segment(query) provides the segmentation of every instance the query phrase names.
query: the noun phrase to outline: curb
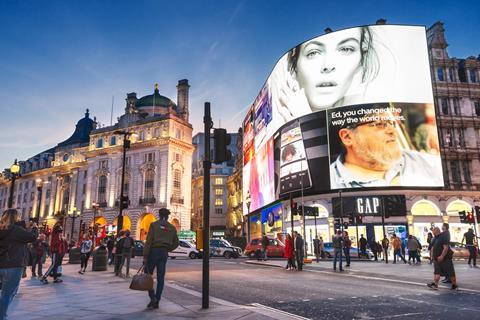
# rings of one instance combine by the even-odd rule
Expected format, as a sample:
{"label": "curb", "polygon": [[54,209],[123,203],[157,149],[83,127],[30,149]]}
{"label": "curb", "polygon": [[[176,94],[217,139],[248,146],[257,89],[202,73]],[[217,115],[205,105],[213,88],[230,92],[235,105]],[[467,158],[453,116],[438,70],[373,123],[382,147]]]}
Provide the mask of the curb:
{"label": "curb", "polygon": [[271,267],[283,268],[282,266],[275,264],[271,263],[267,263],[254,261],[245,261],[245,264],[258,265],[260,266]]}

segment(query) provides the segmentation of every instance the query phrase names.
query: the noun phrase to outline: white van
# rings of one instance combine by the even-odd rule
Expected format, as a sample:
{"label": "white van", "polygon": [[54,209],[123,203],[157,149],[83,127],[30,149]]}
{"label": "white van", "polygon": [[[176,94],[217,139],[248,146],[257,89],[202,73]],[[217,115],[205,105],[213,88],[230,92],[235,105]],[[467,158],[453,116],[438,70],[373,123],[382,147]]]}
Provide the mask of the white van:
{"label": "white van", "polygon": [[195,245],[188,241],[184,240],[179,240],[179,246],[171,252],[169,252],[169,257],[173,259],[177,257],[188,257],[191,259],[195,259],[199,257],[199,253],[196,248]]}

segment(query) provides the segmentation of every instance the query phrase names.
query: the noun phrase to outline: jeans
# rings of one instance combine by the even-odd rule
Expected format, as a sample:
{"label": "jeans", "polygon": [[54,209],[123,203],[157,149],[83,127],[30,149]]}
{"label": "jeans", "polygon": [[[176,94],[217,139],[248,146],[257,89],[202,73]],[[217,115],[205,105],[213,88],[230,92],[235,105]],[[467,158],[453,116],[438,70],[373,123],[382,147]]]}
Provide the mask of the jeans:
{"label": "jeans", "polygon": [[110,266],[113,262],[113,258],[114,256],[113,254],[113,250],[108,250],[108,262]]}
{"label": "jeans", "polygon": [[410,260],[413,260],[414,264],[416,262],[417,258],[417,251],[415,250],[409,250],[409,255],[408,262],[410,262]]}
{"label": "jeans", "polygon": [[396,263],[396,262],[397,254],[401,260],[406,263],[406,260],[402,254],[402,253],[401,249],[395,249],[394,252],[394,263]]}
{"label": "jeans", "polygon": [[345,256],[346,262],[346,266],[350,266],[351,257],[350,256],[350,248],[343,248],[343,251]]}
{"label": "jeans", "polygon": [[122,271],[122,269],[126,260],[126,270],[125,274],[128,275],[129,275],[129,271],[131,258],[131,249],[124,249],[122,253],[122,258],[119,269],[119,273],[123,272]]}
{"label": "jeans", "polygon": [[[43,268],[42,258],[41,256],[39,257],[35,255],[32,255],[32,266],[31,268],[32,272],[32,276],[36,274],[38,275],[38,276],[42,276],[42,266]],[[37,269],[38,269],[38,270],[37,274],[36,271]],[[38,265],[38,268],[37,268],[37,265]]]}
{"label": "jeans", "polygon": [[340,270],[343,270],[343,260],[342,249],[334,249],[334,270],[336,270],[337,260],[338,255],[339,257],[339,266]]}
{"label": "jeans", "polygon": [[157,270],[157,285],[156,290],[149,290],[148,292],[149,296],[152,300],[156,298],[156,301],[160,301],[164,285],[164,281],[166,269],[166,265],[168,257],[168,251],[157,248],[152,248],[147,259],[146,272],[150,274],[153,274],[155,267]]}
{"label": "jeans", "polygon": [[295,256],[298,268],[298,270],[303,270],[304,256],[303,251],[297,250],[295,252]]}
{"label": "jeans", "polygon": [[18,289],[23,271],[23,267],[19,267],[15,268],[4,268],[0,269],[0,280],[2,283],[2,288],[0,298],[0,320],[4,320],[7,319],[7,310],[9,305],[12,301]]}
{"label": "jeans", "polygon": [[63,259],[63,256],[62,256],[57,253],[52,253],[51,260],[51,264],[47,271],[43,276],[42,278],[46,280],[50,273],[52,273],[54,280],[58,278],[57,272],[58,268],[61,264]]}
{"label": "jeans", "polygon": [[470,265],[473,259],[473,265],[476,266],[476,256],[477,252],[476,251],[476,247],[473,245],[466,245],[466,246],[469,251],[469,255],[468,264]]}
{"label": "jeans", "polygon": [[85,271],[87,267],[89,258],[90,258],[91,252],[86,252],[88,253],[81,253],[81,257],[80,255],[81,261],[81,270],[83,270]]}

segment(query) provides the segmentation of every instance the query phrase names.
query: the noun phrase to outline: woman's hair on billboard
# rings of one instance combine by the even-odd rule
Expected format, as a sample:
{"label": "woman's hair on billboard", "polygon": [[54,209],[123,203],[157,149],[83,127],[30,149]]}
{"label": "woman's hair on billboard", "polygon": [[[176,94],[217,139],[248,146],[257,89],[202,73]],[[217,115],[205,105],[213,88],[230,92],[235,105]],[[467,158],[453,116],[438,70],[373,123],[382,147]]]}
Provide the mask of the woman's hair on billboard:
{"label": "woman's hair on billboard", "polygon": [[286,146],[285,147],[282,152],[282,160],[283,162],[287,162],[291,161],[294,156],[295,156],[297,152],[295,146],[292,144]]}
{"label": "woman's hair on billboard", "polygon": [[[360,41],[361,49],[362,83],[372,81],[376,77],[378,73],[379,65],[378,57],[373,44],[374,40],[373,32],[369,26],[363,26],[365,27],[360,27],[361,31]],[[295,74],[298,70],[297,65],[302,45],[304,45],[306,42],[298,45],[292,49],[288,52],[288,69],[291,74]]]}

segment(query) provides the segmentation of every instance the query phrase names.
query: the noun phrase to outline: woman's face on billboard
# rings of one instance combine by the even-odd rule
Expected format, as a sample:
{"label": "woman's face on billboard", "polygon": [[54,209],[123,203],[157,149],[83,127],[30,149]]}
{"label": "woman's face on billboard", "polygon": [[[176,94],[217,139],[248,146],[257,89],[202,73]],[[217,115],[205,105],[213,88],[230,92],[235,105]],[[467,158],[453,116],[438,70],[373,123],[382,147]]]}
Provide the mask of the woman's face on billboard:
{"label": "woman's face on billboard", "polygon": [[333,106],[342,100],[349,88],[355,75],[361,68],[361,59],[362,55],[361,50],[361,28],[355,28],[325,35],[309,41],[301,45],[297,65],[296,78],[300,86],[304,89],[308,101],[313,111],[328,108]]}

